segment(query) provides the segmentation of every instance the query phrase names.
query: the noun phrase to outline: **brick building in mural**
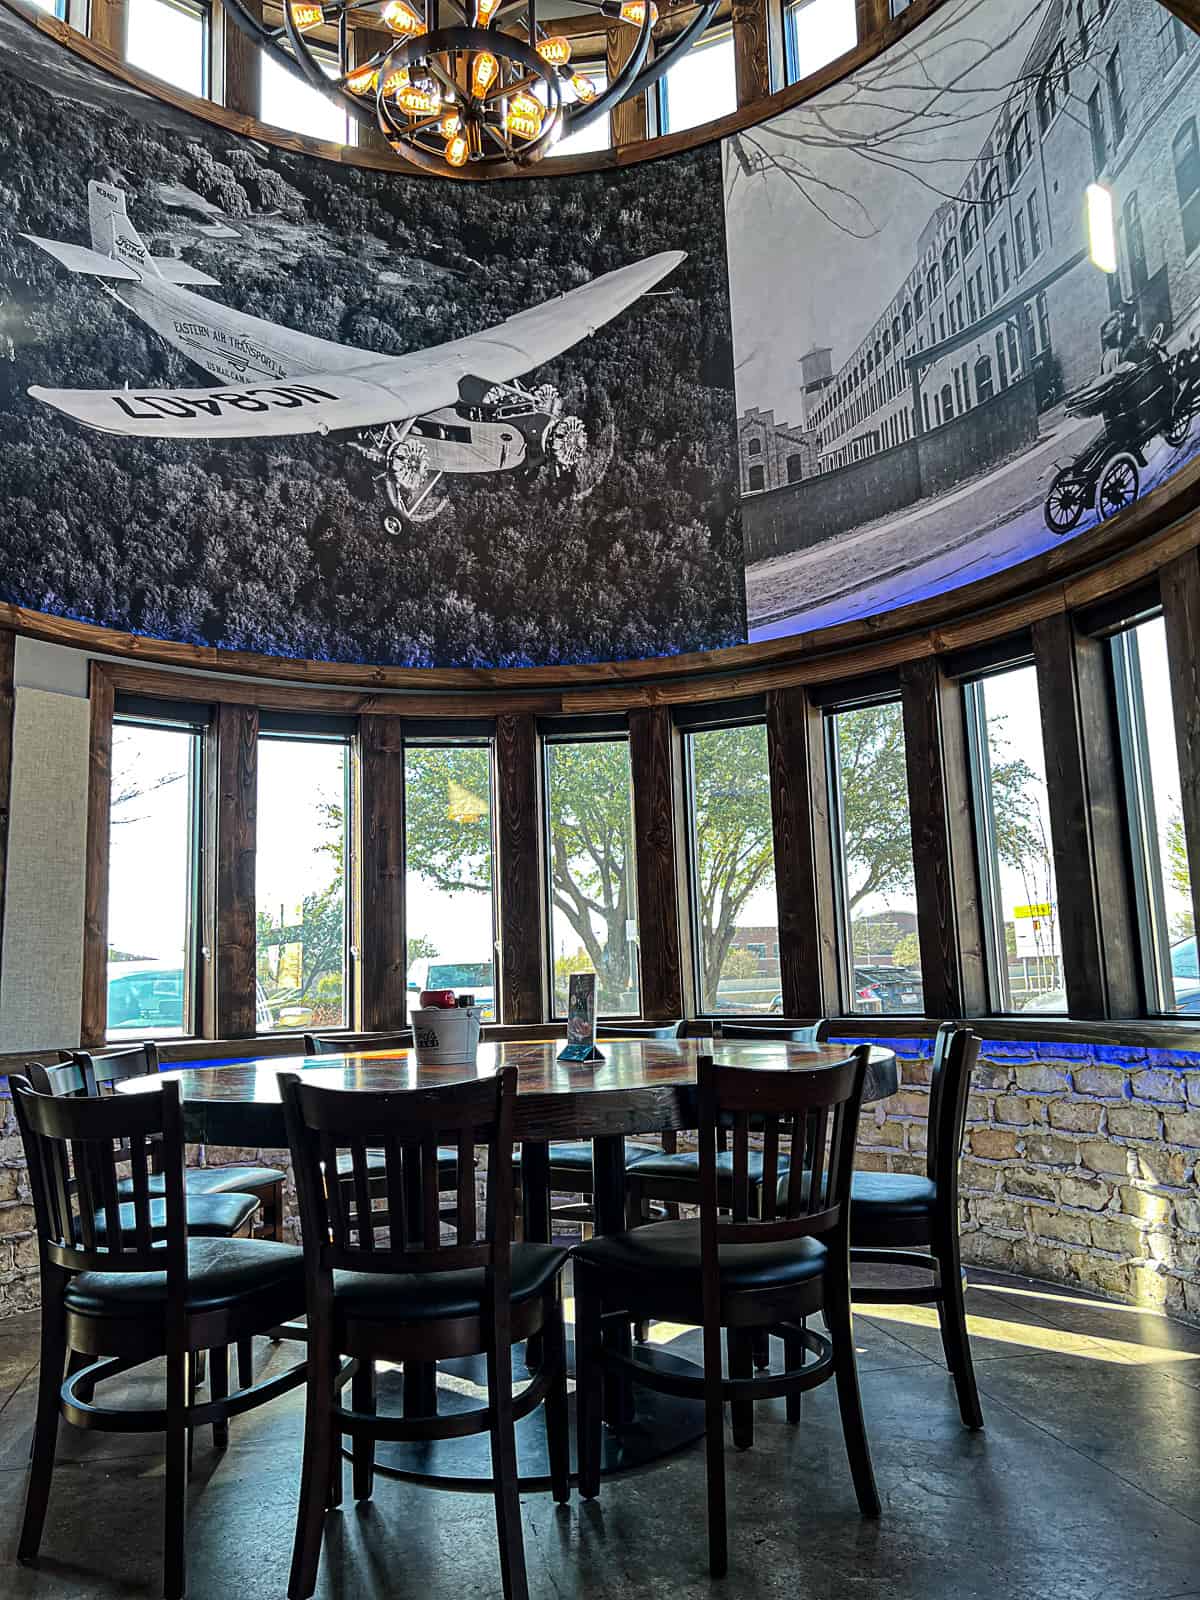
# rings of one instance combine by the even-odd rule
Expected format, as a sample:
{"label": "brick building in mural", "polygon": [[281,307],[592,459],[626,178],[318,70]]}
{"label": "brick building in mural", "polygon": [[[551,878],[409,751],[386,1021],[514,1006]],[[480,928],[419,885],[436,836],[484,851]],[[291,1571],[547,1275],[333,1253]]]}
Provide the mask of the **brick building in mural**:
{"label": "brick building in mural", "polygon": [[[1134,301],[1145,334],[1161,323],[1174,349],[1200,327],[1200,47],[1188,28],[1155,0],[1051,0],[1014,87],[953,199],[937,205],[920,236],[916,258],[858,346],[814,392],[805,381],[804,434],[818,474],[864,460],[985,407],[1023,379],[1033,378],[1030,413],[1096,376],[1100,324],[1122,298]],[[1115,275],[1099,271],[1087,258],[1085,191],[1096,182],[1112,193],[1120,267]],[[751,472],[753,441],[765,452],[774,416],[751,410],[739,422],[743,495],[797,479]],[[980,449],[985,456],[998,448],[980,415]]]}

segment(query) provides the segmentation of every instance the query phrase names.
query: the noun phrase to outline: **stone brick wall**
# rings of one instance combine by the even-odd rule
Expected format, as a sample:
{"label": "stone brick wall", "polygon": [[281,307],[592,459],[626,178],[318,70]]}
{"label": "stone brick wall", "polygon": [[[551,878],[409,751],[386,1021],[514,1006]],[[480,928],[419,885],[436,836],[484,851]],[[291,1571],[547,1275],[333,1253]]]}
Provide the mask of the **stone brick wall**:
{"label": "stone brick wall", "polygon": [[[984,1041],[971,1096],[961,1170],[963,1249],[966,1261],[1065,1283],[1158,1309],[1200,1324],[1200,1054],[1081,1044]],[[902,1083],[896,1096],[864,1110],[859,1139],[859,1166],[890,1171],[924,1171],[932,1039],[881,1038],[900,1058]],[[0,1099],[0,1317],[37,1305],[37,1266],[28,1183],[10,1102]],[[281,1151],[215,1150],[190,1152],[191,1161],[289,1163]],[[296,1235],[294,1192],[289,1195],[287,1226]]]}
{"label": "stone brick wall", "polygon": [[[975,1075],[960,1173],[964,1258],[970,1262],[1083,1287],[1200,1323],[1200,1054],[1069,1043],[984,1041]],[[925,1171],[931,1039],[882,1039],[901,1059],[902,1087],[890,1100],[864,1109],[860,1133],[859,1166],[892,1171]]]}

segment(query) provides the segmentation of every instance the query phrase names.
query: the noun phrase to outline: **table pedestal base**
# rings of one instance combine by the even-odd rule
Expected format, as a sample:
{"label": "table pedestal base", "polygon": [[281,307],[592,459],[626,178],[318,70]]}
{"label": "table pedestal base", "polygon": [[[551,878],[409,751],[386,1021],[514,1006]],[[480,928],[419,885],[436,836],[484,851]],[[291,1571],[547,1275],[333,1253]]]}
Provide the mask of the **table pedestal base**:
{"label": "table pedestal base", "polygon": [[[614,1476],[654,1462],[704,1436],[703,1402],[662,1395],[640,1386],[634,1386],[635,1419],[619,1431],[604,1426],[601,1474]],[[492,1491],[490,1442],[486,1433],[445,1440],[412,1442],[380,1441],[376,1447],[376,1471],[386,1476],[459,1491]],[[447,1415],[479,1406],[486,1396],[486,1359],[482,1356],[439,1363],[438,1410]],[[522,1491],[549,1491],[550,1484],[543,1409],[539,1407],[516,1424],[519,1481]],[[403,1401],[403,1380],[400,1371],[382,1370],[378,1374],[379,1411],[400,1411]],[[695,1365],[656,1347],[638,1346],[638,1359],[668,1370],[696,1374]],[[575,1399],[573,1389],[569,1397],[572,1465],[577,1461],[575,1434]],[[524,1379],[525,1370],[519,1347],[513,1348],[516,1378]],[[573,1369],[573,1350],[569,1347],[569,1364]]]}

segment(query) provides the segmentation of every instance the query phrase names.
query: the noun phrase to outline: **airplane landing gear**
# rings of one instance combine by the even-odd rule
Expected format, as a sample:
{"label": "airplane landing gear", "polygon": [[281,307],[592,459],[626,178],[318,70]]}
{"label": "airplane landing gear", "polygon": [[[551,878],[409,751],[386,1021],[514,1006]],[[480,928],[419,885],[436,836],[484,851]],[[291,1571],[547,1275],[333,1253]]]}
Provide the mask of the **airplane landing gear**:
{"label": "airplane landing gear", "polygon": [[407,525],[430,521],[442,512],[448,503],[445,496],[435,496],[434,491],[444,475],[431,469],[428,448],[421,439],[411,435],[412,420],[401,424],[390,423],[381,428],[368,430],[356,444],[357,448],[372,461],[381,465],[383,470],[376,474],[377,481],[382,481],[386,496],[396,515],[383,518],[385,531],[394,536],[402,533]]}

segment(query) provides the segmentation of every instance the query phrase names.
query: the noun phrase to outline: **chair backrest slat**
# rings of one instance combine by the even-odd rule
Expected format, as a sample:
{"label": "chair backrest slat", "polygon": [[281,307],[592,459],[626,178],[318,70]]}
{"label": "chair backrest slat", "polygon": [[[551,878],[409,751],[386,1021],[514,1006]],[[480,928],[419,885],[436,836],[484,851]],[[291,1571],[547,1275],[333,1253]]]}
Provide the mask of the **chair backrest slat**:
{"label": "chair backrest slat", "polygon": [[675,1020],[668,1022],[653,1022],[633,1021],[626,1023],[597,1024],[596,1033],[597,1040],[643,1039],[654,1040],[669,1040],[677,1038],[681,1035],[684,1025],[682,1020]]}
{"label": "chair backrest slat", "polygon": [[936,1035],[931,1069],[929,1118],[927,1134],[927,1175],[937,1185],[957,1184],[957,1171],[973,1072],[980,1048],[980,1039],[969,1029],[950,1022],[941,1024]]}
{"label": "chair backrest slat", "polygon": [[343,1033],[326,1035],[308,1034],[304,1035],[304,1047],[306,1056],[335,1055],[361,1051],[408,1049],[413,1047],[413,1034],[411,1028],[385,1033]]}
{"label": "chair backrest slat", "polygon": [[[326,1283],[332,1270],[402,1273],[487,1268],[498,1286],[509,1279],[512,1220],[512,1126],[517,1070],[509,1066],[491,1079],[474,1079],[432,1090],[370,1092],[322,1088],[293,1073],[280,1078],[297,1186],[310,1286]],[[476,1213],[474,1154],[480,1145],[488,1151],[487,1194],[489,1223],[480,1240]],[[444,1213],[439,1168],[441,1146],[456,1150],[459,1170],[453,1210]],[[351,1152],[353,1181],[334,1182],[338,1156]],[[367,1146],[384,1154],[367,1177]],[[442,1222],[448,1222],[454,1237],[443,1242]]]}
{"label": "chair backrest slat", "polygon": [[113,1085],[131,1078],[157,1074],[161,1068],[157,1046],[149,1041],[139,1045],[125,1046],[105,1051],[72,1051],[72,1060],[89,1072],[94,1083],[102,1089],[111,1089]]}
{"label": "chair backrest slat", "polygon": [[794,1025],[750,1018],[733,1022],[718,1022],[713,1025],[714,1038],[731,1040],[787,1042],[798,1045],[814,1045],[824,1042],[828,1031],[828,1019],[820,1019],[811,1024]]}
{"label": "chair backrest slat", "polygon": [[[184,1139],[178,1083],[167,1083],[159,1094],[102,1098],[71,1092],[61,1096],[39,1094],[26,1077],[14,1075],[10,1083],[31,1177],[42,1262],[72,1272],[95,1270],[110,1272],[167,1271],[169,1299],[181,1305],[186,1286],[186,1210],[183,1181]],[[163,1157],[165,1228],[151,1229],[151,1166],[148,1149],[152,1140]],[[119,1166],[129,1163],[128,1198],[121,1198]]]}
{"label": "chair backrest slat", "polygon": [[[828,1066],[790,1070],[719,1066],[709,1057],[701,1057],[699,1064],[702,1269],[706,1282],[717,1277],[716,1251],[721,1243],[753,1243],[827,1235],[849,1227],[849,1189],[853,1164],[853,1149],[870,1046],[864,1045],[852,1050],[845,1061]],[[758,1220],[749,1214],[747,1174],[750,1133],[761,1129],[763,1137],[763,1214]],[[717,1127],[727,1128],[732,1142],[732,1191],[723,1193],[717,1182]],[[774,1199],[785,1138],[789,1159],[786,1215],[780,1216]]]}

